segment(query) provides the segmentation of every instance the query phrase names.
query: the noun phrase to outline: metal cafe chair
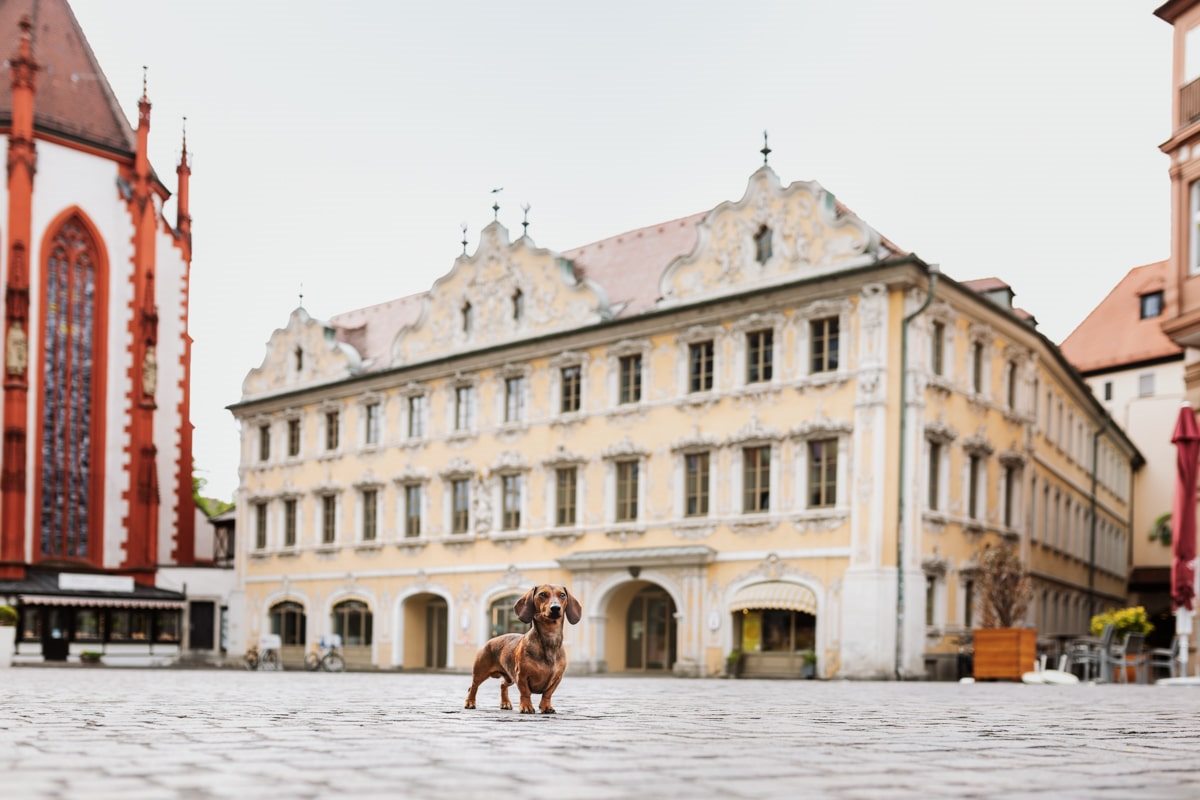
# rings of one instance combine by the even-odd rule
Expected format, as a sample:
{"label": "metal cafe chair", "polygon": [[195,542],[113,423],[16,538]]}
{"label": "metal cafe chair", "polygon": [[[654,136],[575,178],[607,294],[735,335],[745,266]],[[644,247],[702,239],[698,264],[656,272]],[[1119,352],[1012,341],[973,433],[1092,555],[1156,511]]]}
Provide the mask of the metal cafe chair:
{"label": "metal cafe chair", "polygon": [[1149,664],[1148,654],[1144,652],[1144,634],[1138,633],[1129,633],[1121,644],[1113,649],[1113,666],[1119,676],[1119,680],[1124,683],[1128,683],[1128,668],[1133,667],[1136,682],[1143,684],[1146,671]]}
{"label": "metal cafe chair", "polygon": [[1082,637],[1071,641],[1067,646],[1070,667],[1082,666],[1083,672],[1082,680],[1089,681],[1094,671],[1099,682],[1107,681],[1108,666],[1113,660],[1112,644],[1115,632],[1114,626],[1106,625],[1100,638],[1090,637]]}
{"label": "metal cafe chair", "polygon": [[1177,635],[1173,638],[1171,648],[1155,648],[1149,651],[1149,669],[1152,678],[1156,670],[1164,669],[1168,671],[1168,677],[1177,677],[1180,670],[1180,657],[1183,639]]}

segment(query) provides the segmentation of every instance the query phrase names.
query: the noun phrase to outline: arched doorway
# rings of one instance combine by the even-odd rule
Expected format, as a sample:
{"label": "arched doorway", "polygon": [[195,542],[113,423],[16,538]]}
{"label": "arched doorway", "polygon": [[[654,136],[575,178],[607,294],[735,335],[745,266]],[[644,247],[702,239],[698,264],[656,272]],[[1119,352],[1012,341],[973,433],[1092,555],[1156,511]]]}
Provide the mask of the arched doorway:
{"label": "arched doorway", "polygon": [[649,672],[670,672],[677,661],[677,640],[676,605],[670,593],[656,583],[644,580],[633,580],[621,584],[612,589],[606,604],[602,649],[604,668],[614,671]]}
{"label": "arched doorway", "polygon": [[816,596],[808,587],[781,581],[767,581],[742,588],[735,594],[731,605],[734,647],[742,652],[740,674],[749,677],[815,677],[817,673],[816,630]]}
{"label": "arched doorway", "polygon": [[373,665],[372,658],[373,615],[366,603],[358,600],[345,600],[334,606],[332,612],[332,632],[341,637],[343,656],[348,667],[366,668]]}
{"label": "arched doorway", "polygon": [[403,604],[403,654],[401,666],[407,669],[442,669],[448,665],[449,625],[448,604],[444,598],[432,593],[420,593],[406,599]]}
{"label": "arched doorway", "polygon": [[269,613],[271,633],[281,636],[281,654],[285,667],[300,666],[304,663],[306,646],[306,616],[303,606],[293,601],[283,601],[272,606]]}
{"label": "arched doorway", "polygon": [[519,633],[523,634],[529,630],[530,624],[522,622],[517,616],[514,608],[516,603],[521,596],[520,594],[504,595],[496,599],[490,604],[489,617],[488,639],[510,633]]}

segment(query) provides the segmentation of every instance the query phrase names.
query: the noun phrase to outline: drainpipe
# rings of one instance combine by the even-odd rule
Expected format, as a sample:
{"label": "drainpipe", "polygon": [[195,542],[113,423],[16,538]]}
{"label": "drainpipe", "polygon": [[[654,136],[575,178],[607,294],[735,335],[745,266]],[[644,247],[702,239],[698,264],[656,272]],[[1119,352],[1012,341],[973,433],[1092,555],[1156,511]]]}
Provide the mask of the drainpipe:
{"label": "drainpipe", "polygon": [[1093,435],[1093,452],[1091,476],[1090,512],[1091,516],[1088,573],[1088,595],[1089,619],[1097,613],[1096,608],[1095,583],[1097,531],[1097,520],[1098,452],[1098,443],[1111,424],[1111,418],[1106,418],[1103,424]]}
{"label": "drainpipe", "polygon": [[896,551],[897,559],[897,616],[895,636],[895,662],[894,667],[896,680],[902,680],[903,635],[905,618],[904,585],[904,541],[903,537],[905,512],[907,400],[907,369],[909,324],[929,307],[934,298],[939,272],[939,265],[931,264],[927,267],[929,274],[928,294],[921,306],[903,319],[901,328],[900,385],[900,426],[897,531]]}

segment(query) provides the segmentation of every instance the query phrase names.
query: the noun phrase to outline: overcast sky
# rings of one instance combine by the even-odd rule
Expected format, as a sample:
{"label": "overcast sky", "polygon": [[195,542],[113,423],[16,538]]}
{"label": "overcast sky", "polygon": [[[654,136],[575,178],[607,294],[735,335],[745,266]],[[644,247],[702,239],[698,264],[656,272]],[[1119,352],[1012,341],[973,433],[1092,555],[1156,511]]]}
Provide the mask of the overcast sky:
{"label": "overcast sky", "polygon": [[1167,162],[1156,146],[1170,135],[1170,27],[1150,14],[1158,2],[916,2],[631,2],[579,3],[74,0],[73,7],[116,93],[134,120],[143,64],[150,65],[153,163],[172,183],[183,114],[195,154],[192,196],[194,248],[191,330],[195,340],[192,405],[197,466],[216,495],[229,497],[237,486],[238,432],[225,406],[238,400],[244,374],[260,363],[271,331],[285,324],[303,281],[306,307],[318,318],[425,289],[451,266],[465,220],[473,238],[491,216],[489,188],[504,185],[501,221],[516,229],[522,201],[533,204],[531,234],[539,245],[562,250],[739,198],[758,164],[762,128],[771,130],[772,164],[783,180],[816,179],[879,231],[958,278],[1003,276],[1052,339],[1062,340],[1130,267],[1167,257],[1169,232]]}

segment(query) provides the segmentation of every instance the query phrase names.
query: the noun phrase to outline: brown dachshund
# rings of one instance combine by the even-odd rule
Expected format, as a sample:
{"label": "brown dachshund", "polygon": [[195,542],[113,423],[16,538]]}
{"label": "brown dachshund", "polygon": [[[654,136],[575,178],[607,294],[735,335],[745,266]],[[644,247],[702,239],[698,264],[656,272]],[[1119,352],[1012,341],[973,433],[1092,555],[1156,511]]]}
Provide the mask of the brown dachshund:
{"label": "brown dachshund", "polygon": [[465,709],[475,709],[478,686],[490,677],[501,678],[501,710],[512,710],[507,687],[516,683],[520,696],[520,714],[534,714],[531,697],[534,693],[542,695],[539,707],[543,714],[555,713],[552,703],[553,694],[561,680],[567,664],[566,654],[562,646],[564,618],[572,624],[577,624],[581,617],[581,606],[578,600],[570,595],[566,586],[536,585],[516,602],[514,610],[520,621],[533,624],[526,634],[511,633],[493,638],[480,649],[475,659],[472,684],[465,702]]}

